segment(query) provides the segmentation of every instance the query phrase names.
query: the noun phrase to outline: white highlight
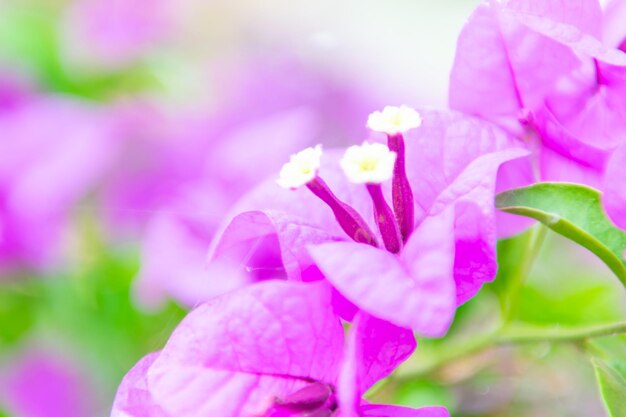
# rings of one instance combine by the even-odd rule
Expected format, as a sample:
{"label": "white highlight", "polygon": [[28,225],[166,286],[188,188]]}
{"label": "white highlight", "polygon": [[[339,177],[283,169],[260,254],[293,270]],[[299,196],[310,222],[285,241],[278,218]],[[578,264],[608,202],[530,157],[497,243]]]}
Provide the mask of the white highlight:
{"label": "white highlight", "polygon": [[381,111],[375,111],[368,116],[367,127],[373,131],[385,133],[389,135],[393,135],[406,132],[421,125],[422,119],[419,113],[412,108],[405,105],[399,107],[393,106],[387,106]]}
{"label": "white highlight", "polygon": [[298,188],[308,183],[315,178],[319,169],[322,155],[322,145],[307,148],[291,156],[288,162],[284,164],[280,172],[277,182],[282,188],[294,189]]}
{"label": "white highlight", "polygon": [[356,145],[348,148],[340,162],[341,167],[350,182],[355,183],[369,183],[371,184],[384,182],[392,177],[396,157],[396,153],[389,150],[388,146],[378,143],[366,143],[360,146]]}

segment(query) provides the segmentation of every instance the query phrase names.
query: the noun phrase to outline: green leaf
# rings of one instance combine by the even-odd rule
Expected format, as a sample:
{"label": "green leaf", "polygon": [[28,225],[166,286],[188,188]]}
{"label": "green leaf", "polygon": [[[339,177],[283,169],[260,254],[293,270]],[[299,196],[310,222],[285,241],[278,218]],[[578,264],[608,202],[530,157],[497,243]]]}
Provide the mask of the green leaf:
{"label": "green leaf", "polygon": [[626,287],[626,263],[622,255],[626,249],[626,233],[613,225],[603,211],[599,192],[591,188],[576,184],[558,183],[540,183],[527,187],[519,188],[499,194],[496,199],[496,206],[501,211],[533,218],[541,222],[554,231],[566,237],[588,249],[601,259]]}
{"label": "green leaf", "polygon": [[626,417],[626,376],[600,359],[593,358],[592,361],[600,389],[602,398],[611,417]]}
{"label": "green leaf", "polygon": [[18,285],[5,285],[5,287],[0,293],[0,348],[18,342],[26,332],[28,332],[34,323],[37,308],[38,296],[37,286],[24,278]]}

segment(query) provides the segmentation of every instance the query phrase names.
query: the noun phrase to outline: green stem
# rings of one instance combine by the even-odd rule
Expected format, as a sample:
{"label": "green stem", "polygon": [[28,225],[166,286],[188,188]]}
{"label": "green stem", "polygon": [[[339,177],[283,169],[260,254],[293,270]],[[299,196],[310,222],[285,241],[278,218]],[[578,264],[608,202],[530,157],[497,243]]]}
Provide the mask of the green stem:
{"label": "green stem", "polygon": [[596,326],[589,326],[577,329],[561,329],[555,332],[553,331],[548,332],[544,330],[527,330],[529,331],[514,330],[500,333],[495,339],[495,344],[519,344],[545,342],[573,342],[582,341],[586,339],[620,334],[626,332],[626,321],[621,322]]}
{"label": "green stem", "polygon": [[506,304],[504,308],[503,317],[505,323],[511,322],[517,312],[519,301],[519,297],[521,289],[528,276],[544,240],[548,229],[544,225],[540,224],[535,225],[528,240],[528,244],[525,249],[522,255],[522,263],[514,275],[508,278],[510,285],[507,292]]}
{"label": "green stem", "polygon": [[459,348],[446,350],[434,360],[412,367],[403,372],[402,367],[394,377],[397,381],[408,381],[433,372],[452,362],[481,352],[500,345],[539,343],[554,343],[577,342],[592,338],[626,333],[626,321],[616,323],[594,326],[590,326],[578,329],[541,330],[517,329],[502,330],[459,344]]}

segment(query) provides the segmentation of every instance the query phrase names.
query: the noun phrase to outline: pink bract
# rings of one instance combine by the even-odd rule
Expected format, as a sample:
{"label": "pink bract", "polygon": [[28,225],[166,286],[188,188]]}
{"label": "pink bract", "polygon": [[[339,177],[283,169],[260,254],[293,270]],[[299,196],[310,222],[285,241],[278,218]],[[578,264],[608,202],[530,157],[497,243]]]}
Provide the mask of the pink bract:
{"label": "pink bract", "polygon": [[[451,75],[450,104],[453,108],[494,121],[515,134],[533,151],[527,163],[535,169],[524,169],[525,180],[515,179],[511,174],[500,178],[502,189],[534,181],[564,181],[577,182],[596,187],[614,183],[614,171],[607,164],[611,156],[626,139],[626,56],[623,45],[626,34],[623,18],[626,14],[623,1],[612,1],[603,13],[598,1],[590,0],[564,3],[560,1],[510,0],[504,2],[486,1],[476,9],[459,37],[455,62]],[[607,189],[607,209],[614,213],[620,202],[614,189]]]}
{"label": "pink bract", "polygon": [[224,417],[295,416],[314,411],[329,416],[339,408],[342,416],[372,415],[405,416],[448,416],[444,408],[433,407],[416,410],[391,406],[365,405],[359,398],[377,380],[386,376],[414,351],[415,341],[411,333],[385,322],[365,316],[358,316],[346,342],[339,318],[333,313],[329,288],[322,283],[310,284],[275,281],[250,286],[215,299],[192,311],[175,331],[162,351],[146,357],[131,370],[120,386],[111,416],[152,417],[197,417],[217,414]]}
{"label": "pink bract", "polygon": [[83,102],[57,97],[42,97],[35,94],[13,100],[11,105],[0,109],[0,129],[4,138],[0,143],[0,166],[0,268],[45,268],[58,264],[61,253],[63,235],[67,228],[70,215],[77,205],[94,187],[110,164],[115,145],[110,139],[107,118],[101,109]]}

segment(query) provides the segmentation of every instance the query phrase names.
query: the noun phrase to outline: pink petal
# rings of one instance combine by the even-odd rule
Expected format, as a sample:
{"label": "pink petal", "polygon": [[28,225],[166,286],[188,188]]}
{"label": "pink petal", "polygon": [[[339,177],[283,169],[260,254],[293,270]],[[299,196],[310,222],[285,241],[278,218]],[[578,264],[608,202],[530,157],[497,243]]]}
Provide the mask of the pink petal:
{"label": "pink petal", "polygon": [[575,161],[564,156],[548,147],[541,148],[539,156],[539,165],[542,175],[542,180],[547,181],[568,182],[581,183],[596,188],[600,187],[601,176],[597,169],[583,165]]}
{"label": "pink petal", "polygon": [[127,374],[122,381],[118,389],[114,402],[111,417],[169,417],[170,415],[164,412],[154,399],[148,388],[147,381],[147,371],[160,354],[157,352],[148,355],[139,361]]}
{"label": "pink petal", "polygon": [[343,415],[349,416],[351,412],[355,415],[363,394],[377,381],[386,377],[411,355],[416,346],[416,341],[411,331],[397,327],[388,322],[374,318],[364,313],[358,313],[349,331],[346,348],[338,385],[338,392],[340,407]]}
{"label": "pink petal", "polygon": [[[245,212],[234,217],[223,233],[222,237],[211,251],[210,258],[212,263],[224,259],[233,264],[238,264],[242,267],[250,267],[250,261],[260,251],[278,252],[284,269],[291,279],[300,280],[304,278],[303,273],[313,263],[305,248],[309,244],[315,244],[342,239],[334,235],[330,234],[306,218],[300,218],[281,211],[267,210],[263,212],[259,211]],[[267,268],[269,264],[265,263],[261,267]],[[278,270],[275,277],[281,277]]]}
{"label": "pink petal", "polygon": [[209,269],[206,263],[206,251],[209,244],[209,239],[196,232],[202,228],[199,224],[195,227],[184,216],[170,212],[162,212],[153,217],[148,225],[142,248],[142,256],[141,269],[135,283],[138,300],[144,307],[155,308],[159,306],[169,297],[173,298],[184,305],[193,307],[214,297],[243,286],[251,282],[250,276],[241,268],[232,267],[216,262]]}
{"label": "pink petal", "polygon": [[451,107],[470,114],[486,116],[497,121],[498,116],[518,117],[518,111],[524,108],[534,108],[542,103],[543,97],[552,87],[560,75],[578,66],[579,61],[569,48],[518,23],[515,16],[504,11],[501,3],[490,1],[482,4],[475,10],[459,36],[456,55],[450,79],[450,93],[449,102]]}
{"label": "pink petal", "polygon": [[425,407],[417,409],[390,405],[366,405],[361,407],[360,411],[364,417],[449,417],[450,415],[444,407]]}
{"label": "pink petal", "polygon": [[452,277],[453,247],[452,236],[451,212],[441,215],[427,218],[411,237],[400,258],[386,251],[366,245],[349,242],[327,243],[308,247],[311,255],[327,279],[348,299],[365,311],[379,318],[400,326],[410,328],[421,334],[432,336],[441,336],[447,329],[455,312],[454,289]]}
{"label": "pink petal", "polygon": [[511,0],[506,3],[505,9],[518,21],[522,23],[532,30],[563,44],[582,54],[588,55],[609,64],[618,65],[626,65],[626,53],[605,45],[598,39],[601,35],[599,26],[602,18],[598,1],[586,0],[574,2],[565,6],[561,0]]}
{"label": "pink petal", "polygon": [[624,21],[626,21],[626,2],[622,0],[610,0],[605,8],[603,24],[603,39],[607,45],[617,47],[623,42],[626,37],[626,28],[624,25]]}
{"label": "pink petal", "polygon": [[304,379],[333,382],[337,375],[343,349],[343,330],[338,319],[331,310],[330,291],[324,284],[308,284],[272,281],[251,286],[223,296],[201,306],[189,314],[174,332],[157,360],[150,369],[148,378],[152,393],[164,409],[178,417],[214,415],[235,416],[243,409],[250,410],[269,405],[274,396],[288,392]]}
{"label": "pink petal", "polygon": [[563,0],[506,0],[505,5],[506,11],[511,11],[520,16],[537,16],[551,21],[555,24],[561,24],[573,27],[580,31],[597,37],[601,32],[602,12],[600,4],[597,0],[581,0],[564,2]]}
{"label": "pink petal", "polygon": [[[526,186],[531,184],[535,181],[534,176],[533,169],[530,158],[521,158],[509,161],[501,165],[497,175],[496,194],[515,188]],[[498,239],[511,237],[525,230],[533,224],[534,220],[496,210],[496,220]]]}
{"label": "pink petal", "polygon": [[[517,141],[492,124],[455,113],[443,113],[432,112],[424,114],[423,126],[407,139],[407,166],[416,202],[416,215],[418,222],[427,215],[434,215],[453,207],[456,215],[454,234],[456,245],[455,274],[457,299],[460,304],[472,297],[485,282],[493,279],[497,268],[495,250],[496,236],[494,198],[497,172],[501,164],[529,155],[528,151],[520,147]],[[520,182],[527,180],[520,177]]]}
{"label": "pink petal", "polygon": [[[545,106],[537,114],[536,120],[543,139],[544,144],[568,158],[581,164],[598,170],[602,170],[609,155],[618,144],[626,140],[626,127],[623,122],[626,117],[626,81],[626,68],[610,67],[599,65],[595,68],[590,68],[591,75],[571,77],[561,83],[561,87],[547,98]],[[596,82],[596,77],[601,77],[601,83]]]}
{"label": "pink petal", "polygon": [[607,166],[604,178],[603,187],[604,193],[603,200],[608,214],[615,224],[626,230],[626,143],[614,152]]}

